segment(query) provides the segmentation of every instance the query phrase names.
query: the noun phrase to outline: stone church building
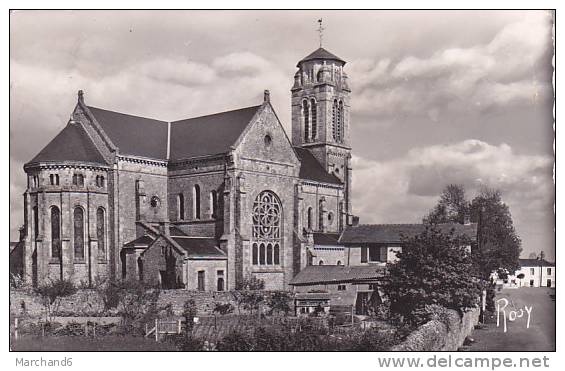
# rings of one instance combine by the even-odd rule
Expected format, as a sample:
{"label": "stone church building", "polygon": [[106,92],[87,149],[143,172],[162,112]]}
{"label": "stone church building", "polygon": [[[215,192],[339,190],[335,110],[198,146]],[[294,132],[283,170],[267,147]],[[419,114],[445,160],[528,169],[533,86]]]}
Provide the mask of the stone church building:
{"label": "stone church building", "polygon": [[49,280],[66,278],[93,285],[100,279],[137,279],[166,288],[184,288],[194,290],[227,290],[240,287],[246,277],[253,276],[264,280],[267,289],[287,289],[290,281],[307,265],[322,264],[319,257],[327,250],[317,245],[316,241],[336,241],[345,226],[352,223],[351,199],[350,92],[343,60],[320,47],[299,62],[291,90],[292,126],[291,139],[285,132],[266,92],[260,105],[172,122],[163,121],[110,111],[88,105],[81,90],[67,126],[24,167],[27,177],[27,189],[24,195],[25,222],[22,233],[24,278],[36,285]]}

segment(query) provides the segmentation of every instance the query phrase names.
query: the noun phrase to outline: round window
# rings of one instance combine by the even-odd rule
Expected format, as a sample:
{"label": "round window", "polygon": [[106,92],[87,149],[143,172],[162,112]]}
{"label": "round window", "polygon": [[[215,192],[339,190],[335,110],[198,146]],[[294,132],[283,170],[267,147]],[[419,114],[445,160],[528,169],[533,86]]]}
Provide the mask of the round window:
{"label": "round window", "polygon": [[265,146],[269,147],[271,145],[272,141],[272,140],[271,136],[267,134],[266,136],[265,134],[264,140]]}
{"label": "round window", "polygon": [[160,200],[157,196],[153,196],[150,201],[150,203],[151,207],[156,208],[160,206]]}

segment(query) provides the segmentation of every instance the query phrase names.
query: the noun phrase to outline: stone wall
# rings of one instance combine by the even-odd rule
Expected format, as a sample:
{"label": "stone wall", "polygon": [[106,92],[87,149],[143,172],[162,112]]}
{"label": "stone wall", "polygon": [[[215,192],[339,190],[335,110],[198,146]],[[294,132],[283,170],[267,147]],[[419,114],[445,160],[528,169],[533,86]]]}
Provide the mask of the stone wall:
{"label": "stone wall", "polygon": [[[103,302],[96,291],[91,289],[78,290],[76,294],[63,298],[57,312],[70,313],[77,315],[93,315],[103,312],[104,308]],[[14,315],[35,317],[44,316],[46,313],[40,296],[29,290],[10,290],[10,313]]]}
{"label": "stone wall", "polygon": [[[198,315],[208,315],[212,314],[216,303],[224,304],[228,303],[232,304],[237,314],[237,304],[232,293],[226,291],[222,292],[214,292],[208,291],[204,292],[178,289],[174,290],[161,290],[157,302],[157,308],[164,308],[170,305],[175,315],[181,315],[183,310],[183,306],[186,301],[190,299],[194,300],[198,311]],[[81,289],[75,294],[62,299],[58,311],[67,315],[71,314],[78,316],[98,315],[102,313],[104,309],[103,302],[98,293],[92,289]],[[40,296],[29,290],[10,290],[10,311],[11,315],[36,317],[45,316],[45,310]],[[270,295],[270,291],[264,291],[265,298]],[[22,302],[24,303],[25,311],[22,307]]]}
{"label": "stone wall", "polygon": [[433,320],[421,326],[407,337],[405,341],[391,348],[392,351],[456,351],[463,343],[466,337],[472,333],[474,326],[478,323],[480,311],[478,307],[464,313],[462,317],[454,310],[448,310],[448,317],[445,323],[438,320]]}

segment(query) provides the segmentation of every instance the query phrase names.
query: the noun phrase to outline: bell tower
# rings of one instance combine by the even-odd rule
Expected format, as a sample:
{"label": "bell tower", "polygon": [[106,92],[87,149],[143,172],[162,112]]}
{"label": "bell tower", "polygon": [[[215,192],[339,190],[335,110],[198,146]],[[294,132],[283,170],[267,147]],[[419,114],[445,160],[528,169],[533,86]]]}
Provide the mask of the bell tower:
{"label": "bell tower", "polygon": [[351,153],[349,129],[350,125],[350,95],[351,91],[348,85],[348,77],[344,70],[345,61],[321,47],[298,62],[292,89],[292,141],[294,146],[308,149],[329,173],[333,174],[343,182],[345,187],[345,211],[349,219],[351,212],[350,192],[351,186]]}

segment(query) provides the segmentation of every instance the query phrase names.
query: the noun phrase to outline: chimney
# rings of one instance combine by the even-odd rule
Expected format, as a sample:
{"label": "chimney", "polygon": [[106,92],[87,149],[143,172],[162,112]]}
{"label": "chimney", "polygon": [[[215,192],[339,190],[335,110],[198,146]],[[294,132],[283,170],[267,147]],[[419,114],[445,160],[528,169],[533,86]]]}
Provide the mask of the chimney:
{"label": "chimney", "polygon": [[264,103],[270,102],[270,91],[268,90],[264,90]]}
{"label": "chimney", "polygon": [[83,104],[84,104],[84,94],[83,90],[79,90],[78,93],[78,101]]}
{"label": "chimney", "polygon": [[351,215],[351,221],[350,225],[353,226],[358,226],[359,224],[359,216],[357,216]]}
{"label": "chimney", "polygon": [[170,222],[168,221],[161,221],[159,224],[159,229],[162,235],[170,236]]}

